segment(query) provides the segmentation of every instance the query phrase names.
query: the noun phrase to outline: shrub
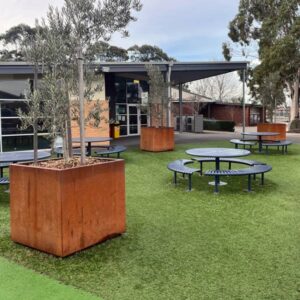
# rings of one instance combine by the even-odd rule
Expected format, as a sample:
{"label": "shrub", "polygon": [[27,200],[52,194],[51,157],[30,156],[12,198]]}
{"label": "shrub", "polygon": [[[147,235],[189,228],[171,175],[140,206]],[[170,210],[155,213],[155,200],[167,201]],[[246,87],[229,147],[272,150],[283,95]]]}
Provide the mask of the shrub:
{"label": "shrub", "polygon": [[212,119],[205,119],[204,122],[203,127],[204,125],[204,130],[223,131],[225,131],[234,132],[235,122],[233,121],[214,120]]}
{"label": "shrub", "polygon": [[300,121],[299,119],[295,119],[291,122],[290,127],[290,129],[291,131],[296,130],[296,131],[300,130]]}

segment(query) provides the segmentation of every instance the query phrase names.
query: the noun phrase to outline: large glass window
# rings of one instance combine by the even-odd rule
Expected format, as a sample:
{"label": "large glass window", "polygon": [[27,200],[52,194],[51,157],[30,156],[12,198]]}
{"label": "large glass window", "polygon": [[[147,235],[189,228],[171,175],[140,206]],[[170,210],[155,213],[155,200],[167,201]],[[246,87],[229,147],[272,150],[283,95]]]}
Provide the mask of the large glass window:
{"label": "large glass window", "polygon": [[114,103],[140,103],[145,100],[145,94],[148,94],[149,87],[146,81],[142,81],[130,79],[126,79],[121,77],[116,77],[115,80],[115,90]]}
{"label": "large glass window", "polygon": [[140,102],[139,85],[138,83],[128,82],[127,83],[127,102],[130,103],[138,103]]}
{"label": "large glass window", "polygon": [[[28,79],[2,79],[0,81],[0,151],[20,150],[33,148],[33,128],[21,129],[22,126],[21,121],[17,114],[17,110],[20,109],[24,112],[28,111],[25,102],[25,94],[30,90],[32,81]],[[39,132],[39,148],[49,148],[50,143],[46,138],[45,130],[44,132]]]}
{"label": "large glass window", "polygon": [[26,91],[30,90],[30,82],[29,80],[21,79],[23,80],[16,79],[13,79],[9,80],[0,80],[0,99],[24,99],[25,97]]}
{"label": "large glass window", "polygon": [[115,102],[118,103],[126,103],[126,79],[118,77],[116,77],[115,88]]}
{"label": "large glass window", "polygon": [[1,114],[2,118],[11,117],[17,117],[17,110],[20,109],[24,112],[28,111],[27,106],[24,101],[22,101],[18,100],[20,101],[15,101],[11,102],[3,101],[1,104]]}

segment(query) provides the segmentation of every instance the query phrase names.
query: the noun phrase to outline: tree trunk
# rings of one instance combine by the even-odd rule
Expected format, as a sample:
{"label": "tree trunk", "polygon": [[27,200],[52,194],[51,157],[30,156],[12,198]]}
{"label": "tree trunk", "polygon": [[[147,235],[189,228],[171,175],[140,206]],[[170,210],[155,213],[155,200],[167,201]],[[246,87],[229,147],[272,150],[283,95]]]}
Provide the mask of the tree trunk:
{"label": "tree trunk", "polygon": [[296,78],[293,83],[288,82],[286,83],[289,89],[291,96],[290,118],[290,124],[294,119],[299,118],[299,86],[300,70],[298,70],[298,73]]}
{"label": "tree trunk", "polygon": [[69,95],[68,90],[68,86],[66,83],[66,96],[68,99],[68,114],[66,127],[67,129],[67,133],[66,140],[68,147],[69,158],[71,158],[73,157],[72,144],[72,139],[71,122],[71,105],[70,100],[71,102]]}
{"label": "tree trunk", "polygon": [[80,45],[78,48],[78,80],[79,94],[80,112],[79,117],[80,137],[81,158],[81,165],[85,164],[86,160],[85,145],[85,123],[84,102],[84,89],[83,68],[83,63],[82,48]]}
{"label": "tree trunk", "polygon": [[69,153],[68,150],[68,146],[67,137],[66,135],[67,131],[62,135],[63,143],[63,153],[64,153],[63,157],[65,162],[67,163],[70,159]]}
{"label": "tree trunk", "polygon": [[33,131],[33,142],[34,158],[34,164],[37,164],[38,158],[38,134],[37,125],[37,121],[34,122]]}
{"label": "tree trunk", "polygon": [[[35,119],[33,125],[33,142],[34,160],[34,164],[37,164],[38,158],[38,131],[37,126],[38,128],[38,119],[37,121],[38,116],[35,115]],[[35,64],[34,71],[33,91],[34,93],[37,89],[38,77],[38,64]],[[35,110],[34,115],[36,112]],[[35,107],[34,109],[36,109]]]}

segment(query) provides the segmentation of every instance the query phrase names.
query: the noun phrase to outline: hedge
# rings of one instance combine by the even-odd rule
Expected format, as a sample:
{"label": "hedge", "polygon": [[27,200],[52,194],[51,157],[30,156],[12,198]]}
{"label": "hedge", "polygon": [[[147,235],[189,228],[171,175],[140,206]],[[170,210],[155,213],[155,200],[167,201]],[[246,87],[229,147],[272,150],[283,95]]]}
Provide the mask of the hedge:
{"label": "hedge", "polygon": [[227,131],[234,132],[235,122],[233,121],[214,120],[212,120],[214,119],[204,119],[204,123],[203,124],[204,130],[221,131]]}
{"label": "hedge", "polygon": [[298,131],[296,130],[300,130],[300,121],[299,119],[295,119],[291,122],[290,127],[291,132],[293,130]]}

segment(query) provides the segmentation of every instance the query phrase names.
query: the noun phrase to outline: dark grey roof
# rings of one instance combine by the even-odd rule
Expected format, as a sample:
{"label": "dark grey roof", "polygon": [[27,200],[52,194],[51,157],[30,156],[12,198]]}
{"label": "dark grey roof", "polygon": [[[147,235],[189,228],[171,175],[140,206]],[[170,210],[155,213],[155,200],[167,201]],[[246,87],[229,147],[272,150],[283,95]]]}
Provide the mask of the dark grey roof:
{"label": "dark grey roof", "polygon": [[[171,64],[171,82],[174,84],[184,83],[193,81],[209,77],[227,73],[234,71],[246,69],[248,64],[247,62],[175,62]],[[99,63],[98,71],[104,73],[113,73],[120,76],[132,78],[137,79],[147,79],[147,75],[145,67],[145,64],[154,64],[159,66],[161,72],[167,72],[170,64],[169,62],[149,63],[143,63],[113,62],[111,63],[108,62],[104,63]]]}
{"label": "dark grey roof", "polygon": [[[170,65],[171,65],[171,82],[174,84],[184,83],[222,74],[228,73],[234,71],[246,69],[248,63],[244,61],[245,62],[175,62],[171,63],[167,62],[149,63],[114,62],[100,63],[94,66],[98,72],[107,73],[113,73],[120,76],[136,79],[145,80],[147,79],[147,73],[145,67],[146,64],[157,64],[162,72],[167,72]],[[25,62],[0,62],[0,75],[21,74],[33,74],[33,65]]]}
{"label": "dark grey roof", "polygon": [[0,62],[0,75],[8,75],[27,74],[33,74],[33,65],[25,62]]}

